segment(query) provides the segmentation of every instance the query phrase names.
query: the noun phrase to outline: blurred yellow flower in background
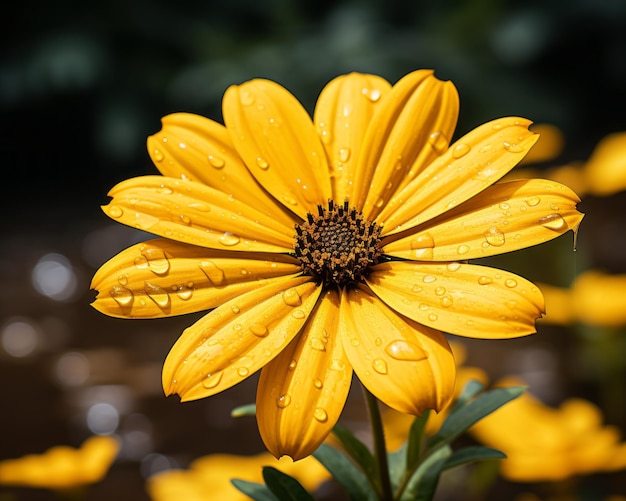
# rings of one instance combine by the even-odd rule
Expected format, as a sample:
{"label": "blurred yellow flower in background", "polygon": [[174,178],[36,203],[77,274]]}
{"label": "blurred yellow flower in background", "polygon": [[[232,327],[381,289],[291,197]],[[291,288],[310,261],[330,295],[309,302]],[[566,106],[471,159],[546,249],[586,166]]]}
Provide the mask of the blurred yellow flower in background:
{"label": "blurred yellow flower in background", "polygon": [[101,481],[108,471],[116,457],[119,449],[119,443],[116,438],[109,436],[94,436],[89,438],[77,449],[66,446],[56,446],[39,455],[32,454],[16,459],[5,460],[0,462],[0,484],[16,486],[34,487],[55,490],[63,490],[81,487]]}
{"label": "blurred yellow flower in background", "polygon": [[[614,426],[603,426],[601,412],[596,405],[586,400],[574,398],[565,401],[557,408],[549,407],[534,397],[528,391],[480,421],[470,429],[470,433],[483,444],[500,450],[508,456],[500,463],[502,475],[512,481],[524,482],[557,481],[576,475],[613,471],[626,468],[626,443],[620,441],[620,431]],[[524,384],[519,378],[510,377],[501,381],[497,386],[507,386]]]}
{"label": "blurred yellow flower in background", "polygon": [[147,480],[147,488],[152,501],[214,501],[243,501],[251,499],[239,491],[231,483],[231,479],[239,479],[251,482],[263,483],[262,467],[271,466],[298,480],[308,492],[314,492],[322,483],[330,478],[328,471],[313,457],[308,457],[295,463],[288,458],[278,460],[267,452],[253,456],[242,456],[227,454],[215,454],[195,459],[187,470],[169,470],[154,475]]}
{"label": "blurred yellow flower in background", "polygon": [[566,186],[542,179],[496,183],[523,158],[537,139],[525,118],[507,117],[483,124],[450,145],[458,117],[459,99],[453,83],[438,80],[429,69],[407,74],[393,86],[380,77],[355,73],[338,77],[323,88],[312,119],[292,94],[274,82],[257,79],[227,89],[222,103],[225,126],[193,114],[176,114],[164,117],[162,130],[148,139],[148,151],[163,176],[146,176],[123,181],[110,191],[111,202],[103,209],[112,219],[162,237],[129,248],[103,265],[91,283],[99,292],[94,307],[108,315],[133,318],[162,317],[216,308],[183,332],[165,360],[162,381],[166,394],[178,393],[184,401],[207,397],[229,388],[262,369],[257,394],[257,420],[264,443],[275,456],[307,457],[326,439],[343,409],[354,371],[365,387],[379,400],[401,412],[418,415],[426,409],[443,410],[453,395],[456,365],[443,332],[478,338],[510,338],[535,333],[535,319],[543,313],[543,297],[536,286],[516,274],[464,262],[541,244],[579,226],[582,216],[575,208],[579,198]]}
{"label": "blurred yellow flower in background", "polygon": [[580,274],[568,289],[543,284],[539,284],[546,300],[546,314],[542,322],[561,325],[569,325],[577,322],[593,326],[616,327],[626,325],[626,275],[621,274],[613,275],[596,270],[590,270]]}

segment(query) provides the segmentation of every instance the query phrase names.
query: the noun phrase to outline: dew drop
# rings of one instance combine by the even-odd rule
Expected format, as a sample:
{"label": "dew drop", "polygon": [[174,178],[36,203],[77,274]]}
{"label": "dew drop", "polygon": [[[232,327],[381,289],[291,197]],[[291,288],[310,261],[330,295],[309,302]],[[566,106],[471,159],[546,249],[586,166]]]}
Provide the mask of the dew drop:
{"label": "dew drop", "polygon": [[434,313],[430,313],[428,316],[428,318],[429,320],[434,322],[435,321],[438,319],[438,315]]}
{"label": "dew drop", "polygon": [[263,337],[267,336],[269,332],[266,326],[257,322],[252,323],[249,328],[254,335],[259,337]]}
{"label": "dew drop", "polygon": [[216,387],[220,382],[222,378],[223,374],[221,371],[213,374],[208,374],[206,378],[204,378],[202,382],[202,386],[207,389],[211,389]]}
{"label": "dew drop", "polygon": [[313,337],[315,338],[311,338],[310,342],[310,346],[315,350],[320,351],[325,351],[325,344],[318,338]]}
{"label": "dew drop", "polygon": [[202,272],[206,275],[210,282],[214,285],[219,285],[223,283],[225,279],[225,274],[223,270],[216,265],[211,261],[201,261],[200,268]]}
{"label": "dew drop", "polygon": [[161,194],[168,195],[173,193],[173,190],[167,186],[163,184],[161,184],[156,190],[157,192]]}
{"label": "dew drop", "polygon": [[167,308],[170,304],[170,297],[166,290],[159,286],[146,281],[144,284],[144,289],[147,295],[161,308]]}
{"label": "dew drop", "polygon": [[417,361],[426,359],[428,356],[426,352],[419,346],[405,340],[394,340],[386,346],[385,351],[388,355],[397,360],[410,361]]}
{"label": "dew drop", "polygon": [[237,305],[233,305],[232,307],[231,305],[231,310],[233,314],[236,314],[240,313],[240,309]]}
{"label": "dew drop", "polygon": [[517,144],[515,143],[510,143],[506,141],[503,144],[504,149],[512,153],[519,153],[523,151],[525,150]]}
{"label": "dew drop", "polygon": [[460,255],[467,254],[465,253],[469,252],[470,248],[469,246],[462,244],[464,245],[459,245],[457,248],[457,253]]}
{"label": "dew drop", "polygon": [[112,205],[108,208],[108,212],[110,216],[114,218],[118,218],[122,216],[123,214],[123,210],[120,206]]}
{"label": "dew drop", "polygon": [[385,202],[384,198],[379,198],[374,204],[376,208],[381,208],[383,206]]}
{"label": "dew drop", "polygon": [[555,230],[561,230],[566,224],[564,218],[560,214],[551,214],[547,216],[540,218],[538,222],[548,229]]}
{"label": "dew drop", "polygon": [[208,155],[208,160],[211,166],[217,169],[219,169],[223,168],[225,164],[225,160],[223,158],[216,156],[212,155]]}
{"label": "dew drop", "polygon": [[133,302],[134,297],[133,292],[129,289],[125,287],[121,286],[114,286],[110,291],[110,295],[119,305],[123,307],[128,306]]}
{"label": "dew drop", "polygon": [[294,206],[298,205],[298,203],[296,199],[290,195],[286,194],[282,196],[283,201],[288,204]]}
{"label": "dew drop", "polygon": [[427,283],[431,283],[435,281],[436,281],[436,277],[433,275],[428,274],[430,275],[425,275],[423,278],[423,282]]}
{"label": "dew drop", "polygon": [[449,296],[445,296],[441,298],[441,304],[444,308],[448,308],[452,306],[453,302],[452,298]]}
{"label": "dew drop", "polygon": [[129,278],[128,274],[118,275],[118,283],[123,286],[126,286],[128,283],[128,278]]}
{"label": "dew drop", "polygon": [[344,147],[343,147],[339,149],[339,156],[338,154],[339,161],[343,162],[347,162],[350,158],[351,152],[350,148]]}
{"label": "dew drop", "polygon": [[286,408],[291,402],[291,396],[288,394],[284,394],[277,398],[277,406],[280,408]]}
{"label": "dew drop", "polygon": [[440,286],[435,289],[435,294],[438,296],[443,296],[446,292],[446,291],[445,287]]}
{"label": "dew drop", "polygon": [[194,290],[193,286],[193,282],[189,284],[185,285],[180,285],[177,289],[176,293],[177,297],[181,299],[182,300],[189,300],[193,295]]}
{"label": "dew drop", "polygon": [[246,90],[245,90],[240,93],[240,99],[241,103],[245,106],[251,106],[255,101],[255,97],[253,94]]}
{"label": "dew drop", "polygon": [[256,159],[256,163],[259,168],[263,170],[267,170],[269,168],[269,164],[265,159],[261,157],[257,157]]}
{"label": "dew drop", "polygon": [[496,246],[500,246],[504,245],[505,241],[505,234],[496,227],[492,227],[484,233],[485,240],[489,245]]}
{"label": "dew drop", "polygon": [[438,131],[430,134],[428,140],[428,142],[431,146],[437,153],[441,154],[447,150],[448,146],[448,139],[444,136],[442,132]]}
{"label": "dew drop", "polygon": [[323,381],[318,378],[316,378],[313,383],[315,388],[319,389],[323,388]]}
{"label": "dew drop", "polygon": [[296,319],[304,319],[306,316],[305,312],[301,310],[297,309],[292,312],[291,316]]}
{"label": "dew drop", "polygon": [[537,206],[540,202],[540,198],[537,196],[530,196],[526,198],[525,201],[527,205],[532,207]]}
{"label": "dew drop", "polygon": [[314,409],[313,415],[316,420],[320,422],[325,422],[328,420],[328,416],[327,412],[323,409],[318,407]]}
{"label": "dew drop", "polygon": [[248,376],[249,372],[249,369],[245,367],[239,367],[237,370],[238,375],[242,377],[244,377]]}
{"label": "dew drop", "polygon": [[487,285],[492,283],[493,281],[494,280],[490,277],[486,276],[480,276],[478,279],[478,283],[481,285]]}
{"label": "dew drop", "polygon": [[446,267],[448,271],[453,272],[454,272],[460,269],[461,265],[461,263],[459,262],[449,262]]}
{"label": "dew drop", "polygon": [[190,217],[184,214],[180,214],[178,220],[180,223],[186,226],[190,226],[191,225],[191,221]]}
{"label": "dew drop", "polygon": [[164,156],[162,152],[158,149],[154,149],[153,152],[153,157],[156,162],[162,162],[164,158]]}
{"label": "dew drop", "polygon": [[410,245],[411,250],[413,250],[413,254],[416,259],[424,259],[428,260],[433,258],[433,249],[435,245],[433,237],[428,233],[424,233],[411,240]]}
{"label": "dew drop", "polygon": [[381,358],[378,358],[373,361],[372,366],[374,370],[378,373],[383,375],[387,374],[388,370],[387,364],[385,360]]}
{"label": "dew drop", "polygon": [[188,208],[202,212],[210,212],[212,208],[208,205],[202,202],[192,202],[187,205]]}
{"label": "dew drop", "polygon": [[513,279],[510,278],[505,280],[505,286],[509,288],[513,288],[517,286],[517,281]]}
{"label": "dew drop", "polygon": [[302,299],[298,291],[294,288],[289,288],[282,293],[282,298],[285,304],[294,307],[302,305]]}
{"label": "dew drop", "polygon": [[221,244],[228,247],[237,245],[240,241],[240,238],[236,235],[235,235],[230,232],[225,232],[218,240]]}
{"label": "dew drop", "polygon": [[292,359],[289,365],[289,369],[292,370],[294,370],[295,369],[297,365],[297,361],[294,359]]}
{"label": "dew drop", "polygon": [[453,148],[452,153],[452,157],[456,159],[458,159],[464,156],[469,152],[471,148],[468,144],[464,143],[459,143]]}
{"label": "dew drop", "polygon": [[[170,264],[163,250],[158,248],[149,248],[142,251],[142,255],[144,256],[151,271],[160,276],[165,275],[169,272]],[[135,263],[136,267],[138,265]]]}
{"label": "dew drop", "polygon": [[331,362],[329,369],[336,371],[343,371],[345,368],[345,363],[343,360],[337,359],[333,359]]}

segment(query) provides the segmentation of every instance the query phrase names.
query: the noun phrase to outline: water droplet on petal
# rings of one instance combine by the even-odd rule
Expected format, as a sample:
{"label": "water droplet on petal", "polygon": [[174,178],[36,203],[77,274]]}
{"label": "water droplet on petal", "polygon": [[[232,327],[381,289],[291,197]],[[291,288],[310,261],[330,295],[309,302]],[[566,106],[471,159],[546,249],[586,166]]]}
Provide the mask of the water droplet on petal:
{"label": "water droplet on petal", "polygon": [[344,370],[346,366],[344,361],[339,359],[333,359],[331,362],[330,367],[329,367],[331,370],[340,371]]}
{"label": "water droplet on petal", "polygon": [[251,106],[255,101],[255,97],[253,94],[246,90],[245,90],[240,93],[240,99],[241,103],[245,106]]}
{"label": "water droplet on petal", "polygon": [[233,246],[237,245],[240,241],[240,238],[236,235],[235,235],[230,232],[225,232],[218,240],[222,245],[227,246]]}
{"label": "water droplet on petal", "polygon": [[176,296],[185,301],[190,299],[193,295],[194,290],[193,285],[193,283],[190,283],[186,285],[181,285],[177,287]]}
{"label": "water droplet on petal", "polygon": [[438,319],[438,315],[435,313],[430,313],[428,316],[428,320],[432,321],[433,322],[437,320]]}
{"label": "water droplet on petal", "polygon": [[202,212],[210,212],[211,210],[210,206],[204,203],[200,202],[193,202],[188,204],[188,208],[196,210]]}
{"label": "water droplet on petal", "polygon": [[453,303],[453,299],[449,296],[443,296],[440,301],[442,306],[445,308],[447,308],[451,307]]}
{"label": "water droplet on petal", "polygon": [[435,289],[435,294],[439,296],[443,296],[446,292],[446,291],[445,287],[440,286]]}
{"label": "water droplet on petal", "polygon": [[410,248],[413,250],[415,259],[423,259],[428,260],[432,259],[433,255],[433,249],[435,246],[433,236],[427,233],[423,233],[425,234],[419,235],[410,242]]}
{"label": "water droplet on petal", "polygon": [[487,243],[493,246],[500,246],[504,245],[505,241],[505,234],[496,227],[492,227],[483,234]]}
{"label": "water droplet on petal", "polygon": [[232,305],[231,308],[232,313],[237,314],[240,312],[240,308],[236,305]]}
{"label": "water droplet on petal", "polygon": [[437,131],[429,134],[428,142],[431,146],[438,154],[442,154],[447,150],[448,146],[448,141],[441,131]]}
{"label": "water droplet on petal", "polygon": [[261,157],[257,157],[256,160],[256,162],[257,166],[263,170],[267,170],[269,168],[269,164],[265,159]]}
{"label": "water droplet on petal", "polygon": [[118,218],[122,216],[123,214],[123,210],[120,206],[112,205],[108,208],[108,212],[110,216],[114,218]]}
{"label": "water droplet on petal", "polygon": [[320,422],[325,422],[328,420],[328,416],[327,412],[323,409],[318,407],[314,409],[313,415],[316,420]]}
{"label": "water droplet on petal", "polygon": [[555,230],[561,230],[566,224],[564,218],[560,214],[551,214],[547,216],[540,218],[538,222],[548,229]]}
{"label": "water droplet on petal", "polygon": [[114,286],[109,293],[112,298],[122,307],[129,306],[132,302],[134,298],[133,292],[129,289],[125,287],[121,286]]}
{"label": "water droplet on petal", "polygon": [[466,254],[470,249],[470,247],[464,244],[463,245],[459,245],[457,248],[457,253],[460,255]]}
{"label": "water droplet on petal", "polygon": [[530,196],[526,198],[525,201],[527,205],[532,207],[537,206],[540,202],[540,198],[537,196]]}
{"label": "water droplet on petal", "polygon": [[310,346],[314,349],[318,351],[325,351],[325,344],[318,338],[313,337],[315,338],[311,338],[310,342]]}
{"label": "water droplet on petal", "polygon": [[454,147],[452,151],[452,157],[456,159],[458,159],[464,156],[469,152],[471,148],[468,144],[464,143],[459,143],[454,146]]}
{"label": "water droplet on petal", "polygon": [[412,361],[417,361],[426,359],[429,355],[419,346],[405,340],[393,340],[385,349],[385,351],[388,355],[397,360]]}
{"label": "water droplet on petal", "polygon": [[164,156],[162,152],[158,149],[154,149],[153,152],[153,157],[156,162],[162,162],[164,158]]}
{"label": "water droplet on petal", "polygon": [[156,190],[157,192],[161,194],[168,195],[173,193],[173,190],[169,187],[163,184],[161,184]]}
{"label": "water droplet on petal", "polygon": [[314,387],[318,389],[321,389],[323,386],[323,381],[318,378],[317,377],[314,381]]}
{"label": "water droplet on petal", "polygon": [[167,308],[170,304],[170,297],[166,290],[159,286],[146,281],[144,284],[144,289],[147,295],[161,308]]}
{"label": "water droplet on petal", "polygon": [[351,152],[350,148],[344,147],[339,149],[339,161],[343,162],[347,162],[350,158]]}
{"label": "water droplet on petal", "polygon": [[517,286],[517,281],[513,279],[510,278],[505,280],[505,286],[511,288],[513,288]]}
{"label": "water droplet on petal", "polygon": [[459,262],[449,262],[446,267],[448,271],[453,272],[457,271],[461,267],[461,263]]}
{"label": "water droplet on petal", "polygon": [[245,367],[239,367],[237,370],[238,375],[242,377],[245,377],[249,375],[249,369]]}
{"label": "water droplet on petal", "polygon": [[225,164],[225,160],[223,158],[216,156],[212,155],[208,155],[208,159],[211,166],[217,169],[219,169],[223,168]]}
{"label": "water droplet on petal", "polygon": [[298,306],[302,304],[302,299],[298,291],[294,288],[289,288],[282,293],[282,298],[285,304],[293,307]]}
{"label": "water droplet on petal", "polygon": [[207,389],[211,389],[216,387],[220,382],[222,378],[223,374],[221,371],[213,374],[208,374],[206,378],[204,378],[202,382],[202,386]]}
{"label": "water droplet on petal", "polygon": [[249,328],[251,332],[255,335],[259,337],[263,337],[267,336],[269,332],[266,326],[257,322],[252,323]]}
{"label": "water droplet on petal", "polygon": [[[158,248],[149,248],[142,251],[142,255],[144,256],[151,271],[158,275],[162,276],[168,273],[170,268],[170,264],[163,250]],[[137,266],[137,263],[134,264]]]}
{"label": "water droplet on petal", "polygon": [[380,208],[384,205],[385,201],[383,198],[379,198],[374,204],[376,208]]}
{"label": "water droplet on petal", "polygon": [[128,274],[118,275],[118,283],[123,286],[126,286],[128,283],[128,278],[129,278]]}
{"label": "water droplet on petal", "polygon": [[492,283],[493,281],[494,280],[490,277],[486,276],[480,276],[478,279],[478,283],[481,285],[487,285]]}
{"label": "water droplet on petal", "polygon": [[291,316],[296,319],[304,319],[306,316],[305,312],[301,310],[297,309],[292,312]]}
{"label": "water droplet on petal", "polygon": [[223,283],[225,279],[225,272],[211,261],[202,261],[200,265],[201,271],[206,275],[210,282],[214,285],[219,285]]}
{"label": "water droplet on petal", "polygon": [[278,397],[277,402],[277,406],[280,408],[284,408],[288,406],[291,402],[291,397],[289,394],[285,394]]}
{"label": "water droplet on petal", "polygon": [[292,370],[294,370],[295,369],[297,365],[297,361],[293,359],[292,359],[289,365],[289,369]]}
{"label": "water droplet on petal", "polygon": [[427,283],[431,283],[435,281],[436,281],[436,277],[433,275],[428,274],[430,275],[425,275],[423,278],[423,282]]}
{"label": "water droplet on petal", "polygon": [[512,153],[519,153],[525,150],[517,144],[515,143],[510,143],[505,141],[503,144],[504,149]]}
{"label": "water droplet on petal", "polygon": [[374,370],[378,373],[383,375],[387,374],[388,370],[387,364],[385,360],[381,358],[378,358],[373,361],[372,366]]}

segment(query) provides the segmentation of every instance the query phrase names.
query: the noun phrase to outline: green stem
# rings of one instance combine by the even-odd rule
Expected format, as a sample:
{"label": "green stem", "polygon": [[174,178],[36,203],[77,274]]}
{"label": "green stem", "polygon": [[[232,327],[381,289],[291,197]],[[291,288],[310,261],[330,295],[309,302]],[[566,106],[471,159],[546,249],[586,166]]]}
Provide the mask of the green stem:
{"label": "green stem", "polygon": [[381,501],[394,501],[389,472],[383,425],[380,410],[377,399],[363,386],[366,403],[368,408],[372,431],[374,454],[377,461],[378,469],[378,474],[380,482],[382,496]]}

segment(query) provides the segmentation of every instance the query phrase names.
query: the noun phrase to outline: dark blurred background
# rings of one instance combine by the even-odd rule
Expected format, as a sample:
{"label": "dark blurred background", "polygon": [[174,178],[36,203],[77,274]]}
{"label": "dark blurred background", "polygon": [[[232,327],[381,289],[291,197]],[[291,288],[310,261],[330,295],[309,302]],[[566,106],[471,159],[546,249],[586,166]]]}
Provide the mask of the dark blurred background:
{"label": "dark blurred background", "polygon": [[[0,262],[0,460],[40,451],[60,443],[78,445],[89,433],[117,433],[125,440],[121,457],[106,480],[91,491],[89,499],[148,500],[143,485],[144,477],[163,468],[186,465],[195,457],[214,452],[248,453],[263,450],[253,421],[230,419],[230,409],[254,399],[254,380],[209,400],[180,405],[175,397],[164,399],[160,387],[160,365],[179,332],[199,316],[140,322],[107,318],[91,309],[90,277],[99,265],[125,247],[147,236],[109,221],[99,209],[110,187],[128,177],[156,173],[145,150],[145,138],[160,128],[160,116],[177,111],[195,112],[221,121],[221,97],[227,86],[255,77],[268,77],[289,88],[311,112],[320,89],[334,76],[351,71],[376,73],[393,82],[416,68],[434,68],[438,77],[455,81],[462,100],[457,137],[485,121],[508,114],[557,125],[565,134],[567,148],[558,162],[586,159],[599,139],[612,131],[626,131],[626,2],[620,0],[524,1],[314,1],[258,0],[166,2],[162,1],[50,2],[24,0],[5,10],[0,49],[0,156],[2,168]],[[580,208],[587,213],[574,254],[570,236],[514,257],[509,268],[534,279],[566,286],[583,268],[601,267],[613,272],[626,272],[623,244],[606,253],[610,235],[624,234],[623,196],[610,201],[586,199]],[[507,342],[470,343],[470,360],[488,363],[493,377],[523,369],[523,362],[548,373],[545,395],[556,402],[572,393],[601,402],[600,383],[579,373],[573,335],[565,330],[544,327],[538,337]],[[18,499],[52,499],[47,493],[17,489]],[[607,418],[626,429],[623,411],[609,409]],[[345,419],[359,421],[358,403]],[[506,350],[507,356],[491,357],[493,351]],[[464,499],[445,492],[440,499]],[[589,239],[584,227],[595,228]]]}

